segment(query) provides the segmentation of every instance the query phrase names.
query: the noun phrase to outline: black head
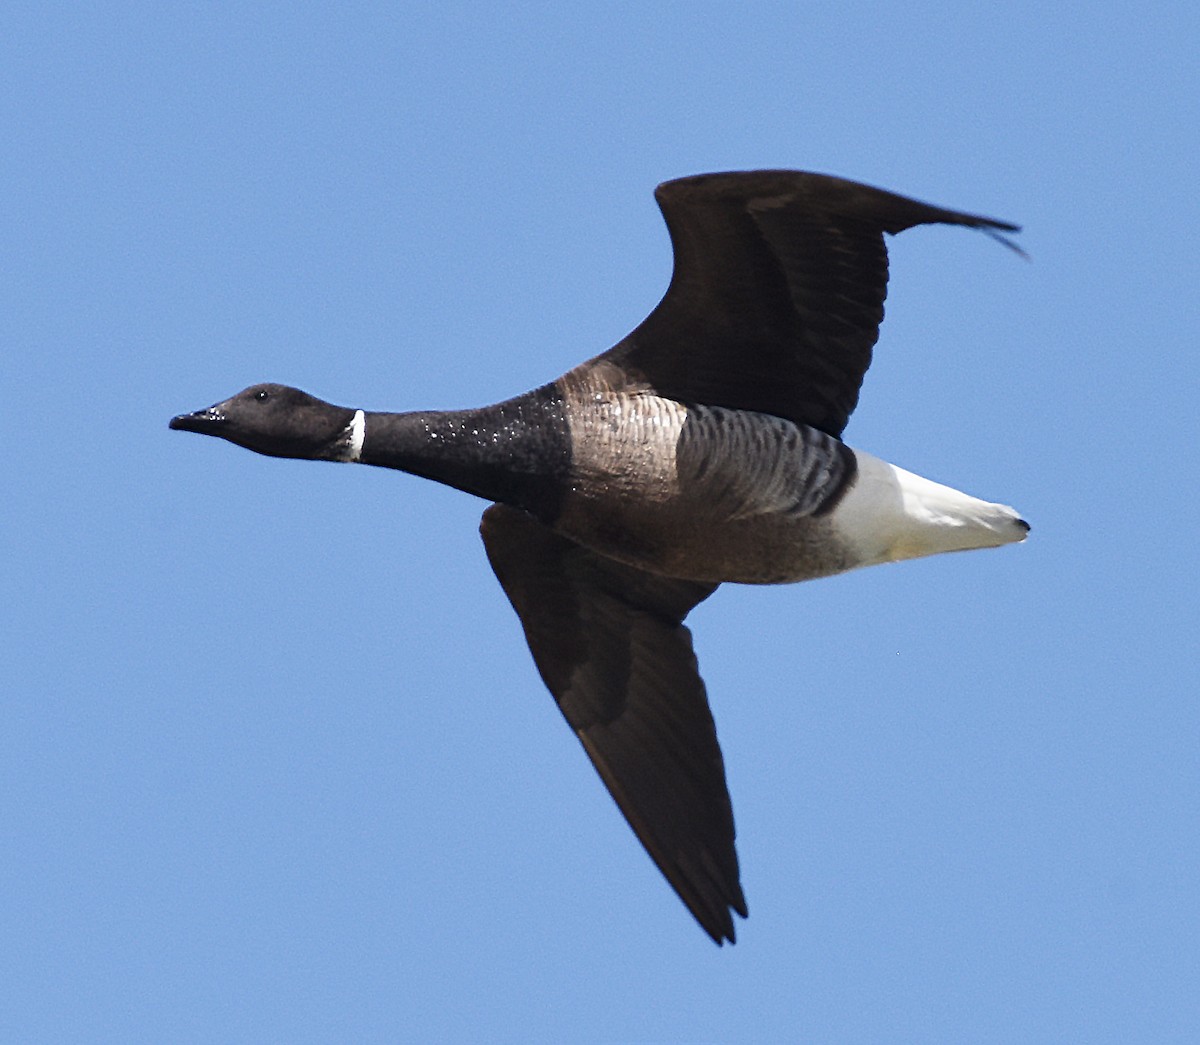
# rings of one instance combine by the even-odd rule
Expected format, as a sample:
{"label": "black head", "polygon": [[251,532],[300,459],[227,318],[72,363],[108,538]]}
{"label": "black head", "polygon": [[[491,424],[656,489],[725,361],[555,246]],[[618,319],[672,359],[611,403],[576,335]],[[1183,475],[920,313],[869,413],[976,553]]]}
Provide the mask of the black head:
{"label": "black head", "polygon": [[170,422],[170,429],[196,432],[216,436],[268,456],[310,459],[340,459],[354,415],[353,410],[332,405],[295,388],[276,384],[259,384],[246,389],[231,398],[200,411],[175,417]]}

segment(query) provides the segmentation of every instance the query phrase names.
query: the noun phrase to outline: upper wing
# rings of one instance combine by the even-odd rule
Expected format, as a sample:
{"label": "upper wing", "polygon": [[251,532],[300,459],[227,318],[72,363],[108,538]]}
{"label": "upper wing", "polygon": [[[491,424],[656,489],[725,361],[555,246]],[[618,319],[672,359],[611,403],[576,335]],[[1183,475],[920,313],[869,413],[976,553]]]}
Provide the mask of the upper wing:
{"label": "upper wing", "polygon": [[662,183],[655,192],[674,246],[674,273],[665,297],[643,323],[612,350],[583,366],[601,366],[610,377],[650,385],[658,393],[678,400],[770,413],[839,436],[855,406],[881,323],[887,282],[887,255],[882,235],[930,222],[979,227],[1019,250],[994,230],[1018,231],[1016,225],[939,208],[878,189],[826,175],[782,170],[701,175]]}
{"label": "upper wing", "polygon": [[734,844],[735,830],[719,746],[684,616],[717,586],[661,577],[612,561],[552,532],[524,511],[495,504],[484,512],[481,530],[489,560],[522,623],[538,670],[638,838],[699,923],[718,944],[736,939],[730,908],[747,916]]}

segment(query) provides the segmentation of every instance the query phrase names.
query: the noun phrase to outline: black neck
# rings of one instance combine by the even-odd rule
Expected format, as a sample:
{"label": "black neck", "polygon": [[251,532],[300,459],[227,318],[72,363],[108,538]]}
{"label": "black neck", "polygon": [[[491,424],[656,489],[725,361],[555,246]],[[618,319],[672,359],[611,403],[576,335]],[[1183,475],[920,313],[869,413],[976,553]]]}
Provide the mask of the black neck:
{"label": "black neck", "polygon": [[481,497],[518,506],[543,518],[553,518],[571,462],[571,444],[560,395],[552,384],[502,403],[473,410],[401,413],[365,413],[365,439],[359,460],[367,464],[397,469],[445,484]]}

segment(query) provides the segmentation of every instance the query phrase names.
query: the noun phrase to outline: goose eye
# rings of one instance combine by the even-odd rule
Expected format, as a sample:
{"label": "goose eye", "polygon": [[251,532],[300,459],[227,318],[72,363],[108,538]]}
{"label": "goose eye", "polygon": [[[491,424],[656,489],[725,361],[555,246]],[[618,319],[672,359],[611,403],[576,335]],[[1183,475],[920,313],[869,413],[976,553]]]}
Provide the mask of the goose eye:
{"label": "goose eye", "polygon": [[266,389],[260,389],[255,394],[256,400],[260,402],[267,400],[271,394]]}

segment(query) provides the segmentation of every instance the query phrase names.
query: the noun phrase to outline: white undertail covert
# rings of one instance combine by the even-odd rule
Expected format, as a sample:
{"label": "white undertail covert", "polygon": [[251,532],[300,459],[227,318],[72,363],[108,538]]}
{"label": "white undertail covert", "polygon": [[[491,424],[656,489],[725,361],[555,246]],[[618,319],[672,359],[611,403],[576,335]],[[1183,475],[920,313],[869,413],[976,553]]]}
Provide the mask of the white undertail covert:
{"label": "white undertail covert", "polygon": [[985,501],[897,467],[863,451],[854,450],[858,468],[855,480],[832,514],[831,521],[837,533],[859,560],[855,565],[863,566],[953,551],[999,546],[1024,540],[1029,528],[1013,507]]}

